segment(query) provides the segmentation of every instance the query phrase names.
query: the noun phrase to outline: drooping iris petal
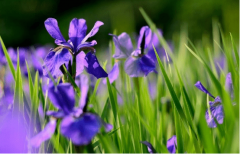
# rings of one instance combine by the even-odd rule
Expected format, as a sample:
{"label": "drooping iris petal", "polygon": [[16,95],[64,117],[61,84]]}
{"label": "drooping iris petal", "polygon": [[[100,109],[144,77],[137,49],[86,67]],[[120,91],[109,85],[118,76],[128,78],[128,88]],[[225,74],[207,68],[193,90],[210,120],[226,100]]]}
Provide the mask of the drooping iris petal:
{"label": "drooping iris petal", "polygon": [[58,77],[62,75],[62,72],[60,70],[60,66],[64,64],[68,64],[69,60],[71,60],[72,57],[70,53],[67,49],[63,48],[62,50],[58,51],[52,51],[49,53],[48,54],[44,60],[43,69],[43,73],[46,77],[48,74],[48,73],[52,73],[51,74],[54,78]]}
{"label": "drooping iris petal", "polygon": [[176,135],[172,136],[167,142],[167,148],[170,153],[176,153],[177,140]]}
{"label": "drooping iris petal", "polygon": [[95,35],[98,31],[100,26],[104,25],[104,23],[100,21],[97,21],[92,29],[85,37],[82,41],[81,43],[83,43],[89,38]]}
{"label": "drooping iris petal", "polygon": [[85,66],[85,68],[88,73],[93,75],[97,78],[103,78],[108,76],[108,75],[100,65],[95,55],[96,54],[94,54],[90,52],[89,51],[86,55],[85,60],[86,60],[84,64]]}
{"label": "drooping iris petal", "polygon": [[198,89],[207,94],[213,98],[215,98],[211,93],[207,91],[205,87],[204,87],[200,81],[198,81],[195,85]]}
{"label": "drooping iris petal", "polygon": [[84,70],[84,66],[85,58],[86,55],[83,51],[79,53],[76,58],[76,76],[80,75],[83,71]]}
{"label": "drooping iris petal", "polygon": [[63,42],[67,42],[66,41],[62,35],[58,26],[58,23],[56,19],[52,18],[49,18],[44,22],[45,26],[46,30],[47,30],[51,37],[53,37],[55,39],[55,43],[58,45],[59,45]]}
{"label": "drooping iris petal", "polygon": [[61,134],[70,139],[71,139],[72,142],[77,145],[86,145],[90,143],[93,138],[99,131],[102,126],[100,118],[97,115],[89,113],[86,113],[84,114],[78,118],[75,118],[71,116],[66,117],[62,120],[60,128],[61,128]]}
{"label": "drooping iris petal", "polygon": [[[108,75],[109,81],[111,83],[112,83],[118,78],[119,74],[119,62],[116,62],[113,67],[111,71],[110,71]],[[106,79],[105,80],[104,78],[103,83],[106,84]]]}
{"label": "drooping iris petal", "polygon": [[51,138],[51,137],[54,133],[56,128],[57,123],[56,120],[52,119],[50,121],[40,133],[35,136],[30,140],[30,144],[34,147],[39,147],[41,144],[43,142]]}
{"label": "drooping iris petal", "polygon": [[130,38],[128,34],[126,33],[122,33],[122,34],[118,36],[112,34],[108,34],[112,36],[113,36],[113,40],[116,48],[115,51],[115,55],[114,53],[113,58],[118,59],[128,58],[131,54],[133,51],[133,46]]}
{"label": "drooping iris petal", "polygon": [[[151,29],[147,26],[143,26],[140,31],[140,34],[139,35],[137,47],[140,48],[142,41],[146,41],[145,42],[144,48],[147,48],[150,43],[152,39],[152,33]],[[145,36],[145,40],[143,40],[143,36]]]}
{"label": "drooping iris petal", "polygon": [[147,146],[149,154],[150,153],[156,153],[156,151],[152,145],[152,144],[146,141],[141,141],[141,143]]}
{"label": "drooping iris petal", "polygon": [[210,116],[209,113],[208,108],[206,111],[205,116],[207,123],[209,127],[213,128],[217,126],[217,124],[216,124],[214,119],[216,119],[216,121],[220,124],[224,123],[223,122],[224,116],[223,106],[222,106],[220,97],[219,96],[215,98],[214,102],[209,102],[210,106]]}
{"label": "drooping iris petal", "polygon": [[130,57],[126,60],[125,65],[124,67],[127,74],[131,77],[137,77],[146,76],[151,72],[155,70],[155,63],[150,58],[145,55],[141,57],[140,58]]}
{"label": "drooping iris petal", "polygon": [[91,47],[97,44],[98,43],[94,40],[90,42],[85,42],[78,45],[77,47],[77,51],[81,50],[81,48],[87,47]]}
{"label": "drooping iris petal", "polygon": [[62,118],[66,116],[65,112],[64,112],[61,110],[57,111],[48,111],[47,110],[46,115],[51,116],[55,118]]}
{"label": "drooping iris petal", "polygon": [[76,51],[78,45],[82,43],[81,42],[86,35],[87,28],[86,21],[85,19],[79,19],[75,18],[70,22],[69,31],[69,37],[74,47],[74,51]]}
{"label": "drooping iris petal", "polygon": [[74,90],[71,84],[67,83],[62,83],[55,87],[54,86],[50,87],[48,92],[49,98],[54,106],[59,109],[60,109],[66,114],[68,114],[72,112],[75,104],[75,97]]}

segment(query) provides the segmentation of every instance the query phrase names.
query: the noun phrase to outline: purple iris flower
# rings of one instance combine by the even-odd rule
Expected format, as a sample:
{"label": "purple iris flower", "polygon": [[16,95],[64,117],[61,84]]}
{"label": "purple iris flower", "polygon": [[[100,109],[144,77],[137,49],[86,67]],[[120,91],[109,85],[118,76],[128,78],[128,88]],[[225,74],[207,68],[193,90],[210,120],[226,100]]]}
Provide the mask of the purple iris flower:
{"label": "purple iris flower", "polygon": [[[208,108],[205,114],[205,116],[207,123],[210,128],[214,128],[218,125],[216,124],[214,119],[216,119],[216,121],[220,124],[224,123],[223,122],[224,117],[224,113],[223,109],[222,102],[219,96],[215,97],[209,92],[206,89],[199,80],[195,85],[197,88],[207,94],[213,98],[214,98],[214,99],[213,103],[211,100],[209,103],[210,107],[210,111],[209,113]],[[210,113],[211,115],[208,114]]]}
{"label": "purple iris flower", "polygon": [[[167,148],[170,153],[176,153],[177,142],[176,135],[172,136],[167,142]],[[149,154],[150,153],[157,153],[153,146],[152,145],[152,144],[146,141],[141,141],[141,143],[147,146]]]}
{"label": "purple iris flower", "polygon": [[[74,18],[70,23],[69,30],[69,38],[70,38],[67,42],[62,35],[58,26],[57,20],[53,18],[48,18],[45,22],[45,27],[48,32],[55,40],[55,42],[59,47],[52,49],[50,53],[46,57],[44,61],[43,70],[43,74],[47,76],[49,71],[53,77],[58,77],[62,75],[62,71],[58,68],[64,64],[68,66],[69,61],[72,61],[75,56],[77,63],[76,72],[75,76],[79,75],[83,70],[85,66],[88,73],[92,74],[96,77],[99,78],[103,77],[107,77],[107,73],[103,70],[98,61],[94,53],[96,49],[91,48],[98,43],[94,40],[90,42],[87,42],[87,39],[95,35],[99,31],[99,27],[103,25],[103,22],[99,21],[96,22],[92,30],[86,35],[87,27],[85,19],[78,19]],[[93,51],[88,53],[83,57],[83,53],[79,55],[79,53],[85,49],[89,49]],[[85,57],[85,60],[81,58]],[[81,59],[81,61],[78,60]]]}
{"label": "purple iris flower", "polygon": [[155,63],[153,57],[151,57],[151,55],[147,53],[145,55],[145,49],[147,49],[151,46],[153,34],[151,30],[148,26],[145,26],[141,28],[139,37],[138,38],[137,47],[134,51],[133,46],[131,40],[128,34],[126,33],[122,33],[122,34],[118,36],[109,34],[113,36],[113,40],[115,44],[116,48],[116,51],[112,58],[119,59],[126,59],[124,68],[127,74],[131,77],[136,77],[147,76],[150,72],[155,71]]}
{"label": "purple iris flower", "polygon": [[51,138],[55,130],[56,126],[56,119],[62,119],[60,126],[60,130],[62,135],[70,139],[74,144],[79,145],[86,145],[90,143],[94,136],[99,133],[101,128],[104,127],[106,132],[110,131],[112,129],[112,125],[104,123],[98,115],[93,113],[88,112],[84,112],[82,107],[75,107],[75,96],[73,87],[68,83],[63,83],[55,87],[53,86],[49,88],[49,98],[54,106],[59,110],[57,111],[47,111],[47,115],[53,117],[43,130],[37,135],[31,139],[31,146],[39,147],[41,143]]}

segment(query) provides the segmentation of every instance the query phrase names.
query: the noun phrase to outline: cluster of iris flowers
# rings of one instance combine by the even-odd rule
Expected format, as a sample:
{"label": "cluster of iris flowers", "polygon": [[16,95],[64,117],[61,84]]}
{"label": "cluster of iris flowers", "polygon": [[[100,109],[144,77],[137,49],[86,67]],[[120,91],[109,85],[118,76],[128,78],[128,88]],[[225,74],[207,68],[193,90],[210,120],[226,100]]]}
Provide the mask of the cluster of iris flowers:
{"label": "cluster of iris flowers", "polygon": [[[43,142],[51,138],[59,125],[62,135],[71,141],[75,146],[83,146],[88,145],[97,134],[111,131],[113,126],[103,121],[100,116],[93,112],[88,105],[87,94],[89,89],[88,84],[88,77],[82,73],[84,70],[96,78],[108,78],[111,84],[119,77],[119,69],[120,63],[124,64],[125,73],[132,77],[141,77],[146,76],[150,73],[158,73],[156,68],[157,60],[153,47],[159,47],[160,45],[156,34],[147,26],[143,26],[140,31],[136,44],[136,48],[134,48],[130,37],[127,33],[123,33],[118,36],[111,34],[115,45],[115,53],[113,57],[116,61],[108,75],[100,64],[95,54],[96,52],[94,46],[98,43],[95,40],[87,41],[97,33],[103,22],[97,21],[89,33],[87,35],[87,27],[85,19],[78,19],[74,18],[70,23],[69,30],[69,39],[67,42],[59,30],[57,19],[49,18],[44,23],[47,31],[54,40],[57,47],[50,49],[50,52],[47,51],[49,47],[42,47],[36,48],[34,52],[28,53],[27,50],[32,50],[34,49],[19,48],[17,54],[16,49],[9,48],[8,52],[15,68],[17,67],[18,58],[22,71],[27,78],[28,70],[24,59],[33,59],[29,63],[35,70],[39,72],[39,76],[48,79],[48,83],[42,90],[48,93],[48,97],[52,104],[57,110],[50,110],[45,113],[49,121],[43,129],[37,134],[34,134],[28,141],[29,146],[39,148]],[[195,85],[196,87],[214,99],[214,101],[206,102],[210,105],[206,112],[205,116],[208,126],[212,128],[217,126],[216,122],[222,125],[224,118],[224,111],[220,96],[214,97],[210,92],[209,93],[199,80]],[[14,110],[12,106],[14,98],[14,91],[10,91],[14,81],[9,70],[6,71],[4,82],[9,83],[4,85],[3,93],[0,100],[0,112],[8,117],[10,112]],[[177,140],[175,135],[167,140],[167,148],[170,153],[175,153],[177,146]],[[232,94],[232,83],[231,74],[229,73],[226,79],[226,88]],[[0,62],[3,67],[8,63],[1,46],[0,51]],[[142,144],[146,145],[150,153],[157,152],[149,141],[141,141]],[[165,58],[166,52],[159,52],[162,48],[157,48],[157,52],[160,58]],[[74,88],[74,83],[80,87],[81,93],[81,98],[79,99],[78,91]],[[162,35],[161,30],[157,30],[158,35]],[[55,83],[58,78],[59,85]],[[38,112],[41,113],[41,105]],[[24,146],[19,146],[20,150]]]}

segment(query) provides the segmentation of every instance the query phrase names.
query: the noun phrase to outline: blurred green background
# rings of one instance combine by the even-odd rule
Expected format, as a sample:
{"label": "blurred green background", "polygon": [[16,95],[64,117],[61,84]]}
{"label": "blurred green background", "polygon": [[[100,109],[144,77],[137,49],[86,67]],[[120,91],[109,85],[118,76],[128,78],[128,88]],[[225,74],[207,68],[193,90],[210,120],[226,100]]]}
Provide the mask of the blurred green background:
{"label": "blurred green background", "polygon": [[29,46],[38,44],[43,45],[55,42],[48,34],[44,26],[44,21],[51,16],[58,20],[61,31],[65,38],[68,39],[68,30],[69,24],[72,18],[85,18],[87,22],[88,30],[89,31],[97,20],[103,21],[104,25],[93,39],[97,40],[99,46],[108,46],[108,41],[112,38],[107,34],[112,32],[116,29],[118,35],[122,32],[132,33],[136,32],[138,33],[140,28],[146,24],[139,11],[139,7],[142,7],[156,24],[158,28],[162,29],[167,40],[172,39],[173,34],[179,33],[182,25],[187,25],[188,29],[188,33],[191,40],[199,40],[204,35],[211,37],[212,33],[212,20],[215,19],[220,23],[225,33],[231,32],[237,42],[239,39],[239,0],[125,0],[117,1],[113,0],[109,1],[105,0],[86,0],[82,1],[50,0],[0,0],[0,35],[3,39],[7,47]]}

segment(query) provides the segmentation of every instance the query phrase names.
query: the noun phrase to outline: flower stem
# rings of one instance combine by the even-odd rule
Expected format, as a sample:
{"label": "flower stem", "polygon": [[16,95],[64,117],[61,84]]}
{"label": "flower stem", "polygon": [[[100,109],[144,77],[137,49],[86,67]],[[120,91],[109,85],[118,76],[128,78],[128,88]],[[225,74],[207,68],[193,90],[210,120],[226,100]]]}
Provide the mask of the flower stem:
{"label": "flower stem", "polygon": [[75,80],[76,72],[76,56],[78,55],[73,55],[73,59],[72,68],[72,74],[71,74],[74,80]]}

